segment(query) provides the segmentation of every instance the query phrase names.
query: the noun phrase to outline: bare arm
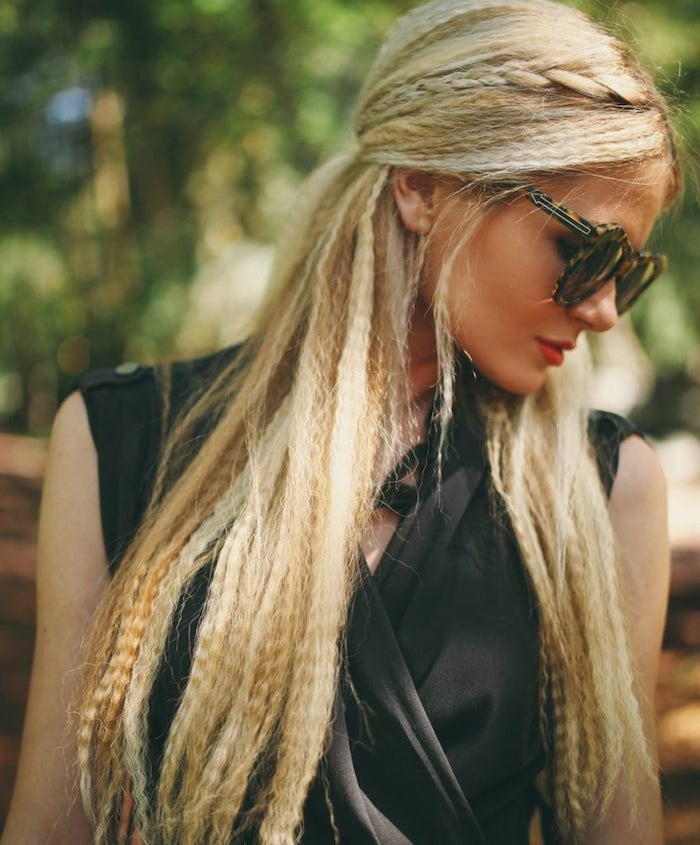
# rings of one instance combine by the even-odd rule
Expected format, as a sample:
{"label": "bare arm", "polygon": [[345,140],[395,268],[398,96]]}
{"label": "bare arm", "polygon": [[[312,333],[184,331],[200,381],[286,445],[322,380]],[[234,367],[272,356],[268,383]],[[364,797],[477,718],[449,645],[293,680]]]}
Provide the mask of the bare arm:
{"label": "bare arm", "polygon": [[[610,498],[609,509],[620,552],[622,591],[626,603],[632,652],[638,668],[642,714],[649,745],[656,754],[656,736],[654,697],[669,589],[670,561],[667,527],[666,483],[659,461],[648,444],[638,437],[630,437],[621,444],[619,468]],[[638,811],[635,819],[631,821],[629,799],[622,788],[615,798],[610,815],[606,821],[588,840],[588,845],[663,845],[661,802],[658,785],[648,780],[637,789]]]}
{"label": "bare arm", "polygon": [[82,809],[75,778],[75,741],[69,729],[69,710],[77,679],[82,638],[108,577],[100,520],[96,456],[82,399],[77,393],[69,397],[57,415],[52,433],[40,515],[37,567],[37,636],[18,774],[2,845],[82,845],[92,842],[90,827]]}

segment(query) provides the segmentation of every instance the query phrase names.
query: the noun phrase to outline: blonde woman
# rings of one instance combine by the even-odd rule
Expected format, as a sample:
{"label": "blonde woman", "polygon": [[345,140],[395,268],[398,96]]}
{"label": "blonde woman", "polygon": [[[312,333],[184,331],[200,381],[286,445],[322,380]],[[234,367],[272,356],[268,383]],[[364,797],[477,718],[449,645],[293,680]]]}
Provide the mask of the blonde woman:
{"label": "blonde woman", "polygon": [[538,803],[552,842],[659,845],[662,835],[652,702],[669,575],[663,476],[653,452],[628,421],[586,409],[586,333],[608,331],[664,268],[664,257],[643,250],[655,220],[679,194],[679,173],[665,104],[644,71],[617,40],[572,8],[547,0],[438,0],[410,11],[391,31],[360,95],[356,118],[357,147],[312,175],[279,250],[268,300],[246,344],[206,359],[165,368],[90,374],[63,406],[54,425],[41,521],[38,643],[16,796],[3,843],[352,843],[466,843],[524,845]]}

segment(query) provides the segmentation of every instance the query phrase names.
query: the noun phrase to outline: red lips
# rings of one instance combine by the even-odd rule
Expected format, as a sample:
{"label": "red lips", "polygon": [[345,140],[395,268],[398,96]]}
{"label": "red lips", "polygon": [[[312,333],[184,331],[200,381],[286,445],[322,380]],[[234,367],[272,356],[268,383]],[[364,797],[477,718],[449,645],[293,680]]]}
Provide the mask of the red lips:
{"label": "red lips", "polygon": [[558,366],[562,364],[564,359],[564,351],[572,350],[576,344],[569,341],[550,340],[538,337],[536,340],[538,347],[546,363],[553,366]]}

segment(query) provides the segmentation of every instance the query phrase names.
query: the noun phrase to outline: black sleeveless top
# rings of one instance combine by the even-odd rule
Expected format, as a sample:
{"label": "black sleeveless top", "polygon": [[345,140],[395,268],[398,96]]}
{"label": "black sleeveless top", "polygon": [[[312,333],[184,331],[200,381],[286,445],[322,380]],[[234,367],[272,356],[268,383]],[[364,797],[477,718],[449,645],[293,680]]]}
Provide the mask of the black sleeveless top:
{"label": "black sleeveless top", "polygon": [[[328,748],[307,799],[301,842],[305,845],[329,845],[335,841],[327,806],[330,801],[342,845],[465,845],[527,845],[529,824],[537,800],[533,780],[545,764],[538,719],[538,652],[536,615],[520,557],[506,519],[493,519],[482,425],[474,415],[460,414],[453,425],[439,493],[429,483],[421,489],[420,505],[400,522],[373,576],[367,574],[352,605],[347,632],[347,676],[338,689]],[[194,391],[209,383],[236,352],[228,349],[218,355],[173,365],[168,420],[162,420],[161,390],[156,369],[130,365],[86,374],[79,381],[97,451],[103,535],[111,568],[118,566],[148,503],[163,432]],[[206,571],[201,571],[183,601],[152,696],[149,761],[155,781],[168,728],[189,671],[193,633],[207,591]],[[615,477],[620,441],[638,430],[628,421],[610,413],[593,412],[589,427],[604,485],[609,492]]]}

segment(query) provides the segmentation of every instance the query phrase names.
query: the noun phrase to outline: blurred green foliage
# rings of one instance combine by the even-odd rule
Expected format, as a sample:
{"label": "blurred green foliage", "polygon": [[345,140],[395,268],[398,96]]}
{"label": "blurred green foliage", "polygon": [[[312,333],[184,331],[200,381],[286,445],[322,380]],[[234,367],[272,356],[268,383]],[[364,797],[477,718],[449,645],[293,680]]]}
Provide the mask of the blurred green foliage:
{"label": "blurred green foliage", "polygon": [[[188,289],[199,270],[241,240],[270,242],[287,214],[300,180],[321,158],[349,141],[349,120],[356,92],[389,23],[414,3],[409,0],[209,0],[120,0],[15,0],[0,6],[0,187],[5,200],[0,206],[0,424],[21,431],[45,433],[58,400],[83,368],[113,365],[126,358],[150,361],[173,351],[189,306]],[[672,253],[673,271],[650,293],[635,315],[636,326],[661,373],[698,385],[700,321],[700,219],[696,190],[691,186],[681,209],[664,224],[664,245]],[[700,28],[697,0],[641,0],[623,3],[589,0],[578,4],[619,27],[649,55],[662,85],[675,104],[692,171],[697,170],[700,144]]]}

